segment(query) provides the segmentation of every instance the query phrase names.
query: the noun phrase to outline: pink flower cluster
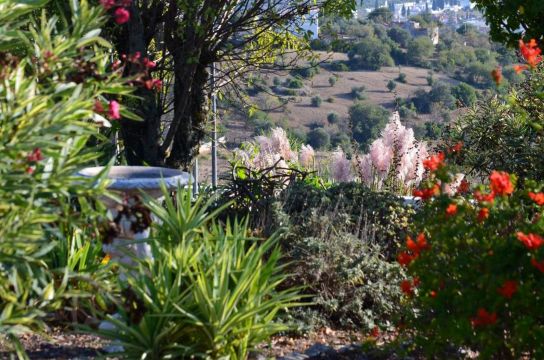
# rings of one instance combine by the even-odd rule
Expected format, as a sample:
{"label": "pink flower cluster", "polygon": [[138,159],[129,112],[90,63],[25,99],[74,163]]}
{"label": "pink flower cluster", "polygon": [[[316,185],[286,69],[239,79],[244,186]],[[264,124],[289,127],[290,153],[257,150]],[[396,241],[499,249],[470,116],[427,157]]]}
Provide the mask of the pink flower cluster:
{"label": "pink flower cluster", "polygon": [[371,144],[369,153],[362,156],[359,160],[359,167],[361,180],[370,186],[380,189],[384,185],[384,181],[393,175],[407,188],[417,185],[421,181],[425,170],[421,162],[428,156],[427,145],[423,142],[416,142],[412,128],[408,129],[401,124],[399,114],[395,112],[382,132],[381,137],[377,139]]}
{"label": "pink flower cluster", "polygon": [[133,54],[128,56],[125,54],[121,55],[121,60],[116,60],[112,65],[113,70],[120,70],[124,65],[129,64],[134,68],[137,73],[134,79],[130,81],[131,85],[144,87],[148,90],[152,90],[161,91],[163,83],[160,79],[155,79],[151,77],[150,72],[152,70],[157,66],[156,62],[142,56],[141,52],[136,52]]}
{"label": "pink flower cluster", "polygon": [[330,165],[329,169],[330,171],[330,175],[334,181],[339,182],[348,182],[353,179],[352,174],[352,168],[350,160],[347,159],[346,155],[341,148],[337,148],[332,154],[330,160]]}
{"label": "pink flower cluster", "polygon": [[290,143],[286,131],[278,127],[271,130],[268,136],[261,135],[256,137],[254,142],[244,144],[244,148],[235,150],[235,158],[248,168],[258,170],[269,168],[276,164],[280,168],[288,168],[288,162],[296,162],[298,158],[297,154],[291,148]]}
{"label": "pink flower cluster", "polygon": [[127,7],[131,6],[132,0],[100,0],[100,4],[102,5],[104,9],[108,11],[113,10],[113,17],[115,22],[120,25],[127,23],[130,19],[130,13]]}

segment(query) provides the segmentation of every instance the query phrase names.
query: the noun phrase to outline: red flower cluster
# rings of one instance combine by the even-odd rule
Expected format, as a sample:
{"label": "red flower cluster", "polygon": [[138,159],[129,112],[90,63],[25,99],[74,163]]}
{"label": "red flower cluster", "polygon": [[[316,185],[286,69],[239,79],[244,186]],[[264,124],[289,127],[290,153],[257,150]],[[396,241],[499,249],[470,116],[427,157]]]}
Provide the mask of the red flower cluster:
{"label": "red flower cluster", "polygon": [[132,0],[100,0],[100,4],[104,7],[104,9],[108,11],[114,8],[113,16],[116,23],[120,25],[127,23],[130,19],[130,12],[125,8],[131,5]]}
{"label": "red flower cluster", "polygon": [[[137,52],[133,54],[128,56],[124,54],[121,57],[122,61],[126,63],[130,63],[138,72],[138,76],[133,80],[131,82],[132,85],[145,87],[148,90],[152,90],[161,91],[163,83],[160,79],[154,79],[151,77],[149,72],[157,66],[156,62],[153,61],[146,57],[142,57],[141,52]],[[115,71],[120,68],[123,63],[117,59],[112,66]]]}
{"label": "red flower cluster", "polygon": [[529,250],[535,250],[539,248],[543,245],[544,245],[544,239],[540,236],[536,234],[531,233],[527,234],[525,234],[521,232],[517,232],[516,236],[517,236],[518,240],[522,242]]}
{"label": "red flower cluster", "polygon": [[529,192],[528,196],[537,204],[540,206],[544,205],[544,193],[540,192],[539,193]]}
{"label": "red flower cluster", "polygon": [[401,289],[402,292],[408,296],[412,296],[414,294],[414,290],[413,289],[418,286],[419,286],[420,282],[419,278],[418,277],[414,277],[412,281],[408,280],[403,280],[400,285]]}
{"label": "red flower cluster", "polygon": [[468,193],[470,189],[470,185],[468,181],[465,179],[463,179],[459,185],[457,189],[457,194],[464,194]]}
{"label": "red flower cluster", "polygon": [[439,194],[440,190],[440,188],[438,184],[434,184],[432,188],[415,189],[413,190],[412,195],[415,197],[419,197],[424,201],[435,196]]}
{"label": "red flower cluster", "polygon": [[40,148],[36,148],[28,155],[27,156],[27,161],[33,163],[39,162],[39,161],[43,160],[43,156]]}
{"label": "red flower cluster", "polygon": [[520,39],[519,42],[519,48],[522,55],[526,61],[529,66],[534,68],[542,59],[541,53],[541,49],[539,48],[535,39],[531,39],[529,43],[524,43],[524,41]]}
{"label": "red flower cluster", "polygon": [[[113,100],[109,102],[108,113],[108,115],[111,120],[117,120],[121,119],[120,109],[120,105],[117,101]],[[106,112],[103,105],[101,101],[97,99],[96,101],[95,99],[94,109],[93,109],[96,113],[103,114]]]}
{"label": "red flower cluster", "polygon": [[490,176],[490,185],[492,192],[496,195],[508,195],[514,192],[514,187],[511,182],[509,174],[505,172],[493,171]]}
{"label": "red flower cluster", "polygon": [[443,166],[444,166],[445,155],[443,152],[439,152],[438,154],[431,156],[423,161],[423,164],[424,168],[430,171],[435,171]]}
{"label": "red flower cluster", "polygon": [[452,203],[451,205],[450,203],[446,209],[446,216],[450,217],[455,215],[457,212],[457,205]]}
{"label": "red flower cluster", "polygon": [[482,222],[486,220],[489,216],[489,209],[484,207],[479,210],[478,216],[477,218],[479,222]]}
{"label": "red flower cluster", "polygon": [[502,69],[499,65],[498,67],[491,71],[491,75],[496,85],[499,86],[501,82],[503,77],[502,73]]}
{"label": "red flower cluster", "polygon": [[497,291],[504,297],[508,299],[511,299],[513,295],[517,292],[518,286],[516,281],[510,280],[506,280],[503,284]]}
{"label": "red flower cluster", "polygon": [[410,236],[407,236],[406,243],[407,248],[411,253],[404,251],[397,256],[397,260],[401,266],[408,266],[411,262],[419,256],[421,252],[430,248],[430,246],[427,242],[425,235],[421,232],[417,237],[415,242]]}
{"label": "red flower cluster", "polygon": [[471,321],[472,326],[475,327],[482,326],[491,325],[495,324],[497,320],[497,316],[495,312],[491,313],[489,313],[486,309],[482,308],[479,308],[476,317],[472,318]]}
{"label": "red flower cluster", "polygon": [[537,269],[541,272],[544,273],[544,261],[538,262],[535,258],[531,258],[531,265]]}

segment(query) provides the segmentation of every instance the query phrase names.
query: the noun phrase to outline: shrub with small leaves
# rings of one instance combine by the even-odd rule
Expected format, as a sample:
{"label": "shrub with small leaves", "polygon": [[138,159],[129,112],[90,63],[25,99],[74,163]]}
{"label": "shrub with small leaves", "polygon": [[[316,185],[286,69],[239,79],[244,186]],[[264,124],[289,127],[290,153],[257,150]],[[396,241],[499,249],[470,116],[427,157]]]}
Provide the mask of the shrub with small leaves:
{"label": "shrub with small leaves", "polygon": [[312,96],[311,102],[312,106],[316,107],[320,107],[322,103],[322,100],[320,96],[318,95],[313,97]]}

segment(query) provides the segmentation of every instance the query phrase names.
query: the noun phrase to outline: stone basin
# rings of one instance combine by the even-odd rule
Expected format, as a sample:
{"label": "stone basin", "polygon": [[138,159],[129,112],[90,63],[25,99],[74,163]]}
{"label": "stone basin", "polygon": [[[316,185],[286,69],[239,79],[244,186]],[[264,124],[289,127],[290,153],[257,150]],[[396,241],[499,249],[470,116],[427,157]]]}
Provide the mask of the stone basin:
{"label": "stone basin", "polygon": [[[111,181],[107,187],[111,190],[133,194],[143,191],[154,197],[161,196],[161,184],[164,184],[168,190],[175,190],[178,186],[183,187],[190,183],[191,177],[189,173],[174,169],[156,167],[134,166],[112,166],[106,178]],[[78,175],[85,177],[94,177],[104,170],[104,167],[89,167],[80,171]]]}
{"label": "stone basin", "polygon": [[[108,226],[110,237],[103,240],[103,251],[111,256],[112,260],[130,264],[132,256],[143,257],[151,256],[149,246],[146,241],[153,218],[150,212],[144,205],[140,196],[142,192],[156,199],[160,199],[164,195],[161,186],[165,186],[167,190],[173,191],[188,185],[192,178],[190,174],[179,170],[159,167],[131,166],[112,166],[106,177],[109,181],[107,188],[118,195],[120,203],[104,195],[99,200],[105,204],[108,210],[110,221]],[[78,175],[83,177],[94,178],[104,171],[105,167],[89,167],[80,171]]]}

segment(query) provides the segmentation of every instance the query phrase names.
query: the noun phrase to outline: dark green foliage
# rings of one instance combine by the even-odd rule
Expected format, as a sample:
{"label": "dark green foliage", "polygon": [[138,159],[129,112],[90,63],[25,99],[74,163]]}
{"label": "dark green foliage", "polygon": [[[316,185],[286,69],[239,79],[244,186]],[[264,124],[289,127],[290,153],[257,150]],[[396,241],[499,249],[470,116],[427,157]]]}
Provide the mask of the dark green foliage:
{"label": "dark green foliage", "polygon": [[375,37],[363,38],[359,43],[356,43],[348,53],[348,56],[353,67],[368,70],[378,70],[383,66],[393,66],[394,62],[390,55],[390,47],[382,41]]}
{"label": "dark green foliage", "polygon": [[398,311],[400,295],[398,283],[402,277],[402,273],[394,259],[398,246],[402,243],[413,212],[402,207],[397,197],[383,193],[374,193],[358,183],[341,184],[325,190],[298,182],[287,190],[283,199],[280,220],[289,222],[289,229],[282,240],[283,248],[292,263],[291,269],[293,285],[307,285],[305,292],[316,305],[295,312],[295,317],[302,319],[306,325],[323,326],[336,326],[371,329],[378,324],[382,325]]}
{"label": "dark green foliage", "polygon": [[321,127],[311,130],[307,135],[307,140],[310,145],[314,148],[317,149],[323,149],[327,148],[330,144],[330,136],[328,132],[324,129]]}
{"label": "dark green foliage", "polygon": [[426,37],[418,37],[409,42],[407,50],[407,61],[411,64],[417,66],[426,67],[428,66],[430,57],[433,55],[434,50],[434,46],[430,38]]}
{"label": "dark green foliage", "polygon": [[431,102],[440,104],[449,109],[453,109],[455,106],[455,99],[452,95],[450,86],[448,84],[439,81],[434,83],[429,93],[429,97]]}
{"label": "dark green foliage", "polygon": [[337,77],[336,76],[333,76],[329,77],[328,81],[331,87],[335,85],[337,81]]}
{"label": "dark green foliage", "polygon": [[490,36],[496,41],[506,43],[512,46],[516,46],[520,36],[519,28],[523,28],[525,40],[533,38],[542,41],[544,34],[544,23],[542,20],[544,17],[544,3],[540,0],[505,0],[501,1],[479,0],[475,0],[476,7],[483,13],[490,27]]}
{"label": "dark green foliage", "polygon": [[391,92],[395,89],[397,85],[396,85],[395,81],[391,80],[389,80],[387,84],[387,87],[390,92]]}
{"label": "dark green foliage", "polygon": [[444,124],[429,121],[425,123],[425,133],[424,137],[430,140],[437,140],[441,138],[444,126],[442,125]]}
{"label": "dark green foliage", "polygon": [[331,64],[331,70],[334,71],[345,72],[350,70],[349,66],[343,62],[339,61],[336,61]]}
{"label": "dark green foliage", "polygon": [[281,81],[279,77],[274,77],[273,79],[273,83],[275,86],[279,86],[281,85]]}
{"label": "dark green foliage", "polygon": [[403,48],[407,48],[408,44],[411,39],[411,35],[410,34],[407,30],[397,27],[393,27],[389,29],[387,33],[390,38],[401,46]]}
{"label": "dark green foliage", "polygon": [[327,121],[331,124],[336,124],[339,120],[339,115],[337,113],[333,112],[332,112],[327,115]]}
{"label": "dark green foliage", "polygon": [[310,46],[312,50],[317,51],[328,51],[332,50],[331,44],[328,42],[322,39],[314,39],[310,42]]}
{"label": "dark green foliage", "polygon": [[458,101],[462,106],[467,107],[473,106],[476,102],[477,96],[476,92],[473,87],[465,83],[460,83],[460,84],[451,88],[451,93]]}
{"label": "dark green foliage", "polygon": [[253,126],[256,134],[260,134],[269,130],[275,125],[269,115],[265,112],[260,110],[256,110],[258,111],[253,112],[249,118],[249,124]]}
{"label": "dark green foliage", "polygon": [[331,145],[334,149],[335,148],[339,146],[345,151],[343,152],[349,152],[351,144],[351,138],[346,133],[342,132],[335,132],[331,137]]}
{"label": "dark green foliage", "polygon": [[354,139],[360,144],[361,148],[365,149],[373,140],[377,138],[387,122],[390,115],[389,111],[382,107],[382,106],[371,104],[358,103],[349,108],[349,117],[352,129]]}
{"label": "dark green foliage", "polygon": [[322,100],[320,96],[318,95],[311,98],[311,102],[312,106],[316,107],[320,107],[322,103]]}
{"label": "dark green foliage", "polygon": [[303,67],[295,69],[291,71],[291,75],[294,77],[299,77],[307,79],[310,79],[314,77],[318,72],[318,68],[315,66],[310,66],[308,67]]}
{"label": "dark green foliage", "polygon": [[301,79],[295,78],[293,78],[288,80],[286,85],[288,88],[295,89],[301,89],[304,85]]}
{"label": "dark green foliage", "polygon": [[467,66],[464,70],[465,74],[465,81],[470,84],[476,87],[481,88],[486,88],[491,86],[494,84],[491,75],[491,71],[495,68],[495,64],[485,64],[474,62]]}
{"label": "dark green foliage", "polygon": [[543,78],[542,69],[530,74],[524,82],[518,85],[506,95],[489,97],[480,102],[465,115],[452,124],[452,128],[447,138],[447,142],[452,144],[462,140],[465,144],[462,156],[458,160],[458,165],[465,167],[467,172],[484,177],[493,170],[501,170],[517,174],[520,179],[531,178],[538,180],[544,180],[544,158],[542,154],[544,150],[544,139],[542,135],[542,130],[544,123],[544,102],[540,94],[543,92],[542,83]]}
{"label": "dark green foliage", "polygon": [[391,22],[393,18],[393,14],[392,13],[388,8],[382,7],[374,10],[370,13],[368,15],[368,19],[371,21],[378,23],[382,23],[387,24]]}
{"label": "dark green foliage", "polygon": [[351,96],[356,100],[364,100],[366,97],[365,93],[364,93],[366,89],[365,86],[360,86],[358,87],[353,87],[351,90]]}
{"label": "dark green foliage", "polygon": [[407,82],[406,75],[405,73],[399,73],[398,77],[395,80],[401,83],[405,83]]}

